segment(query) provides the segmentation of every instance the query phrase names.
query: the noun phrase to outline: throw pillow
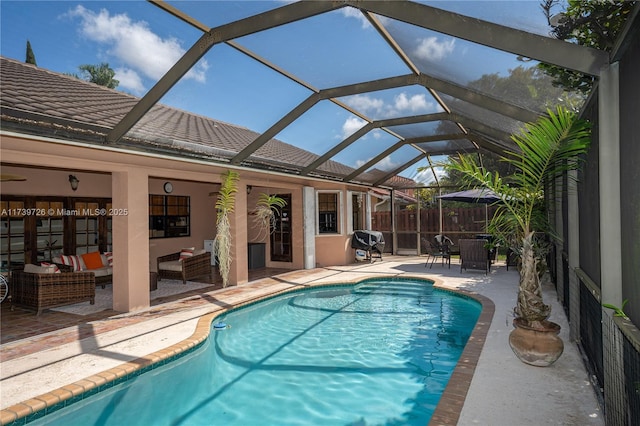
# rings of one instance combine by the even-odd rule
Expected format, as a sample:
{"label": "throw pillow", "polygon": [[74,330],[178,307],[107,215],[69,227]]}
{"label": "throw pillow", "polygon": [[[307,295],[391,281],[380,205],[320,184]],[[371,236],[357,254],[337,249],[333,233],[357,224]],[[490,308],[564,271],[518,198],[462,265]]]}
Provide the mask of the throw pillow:
{"label": "throw pillow", "polygon": [[114,266],[113,265],[113,253],[111,252],[105,252],[104,254],[106,257],[107,261],[107,265],[110,267]]}
{"label": "throw pillow", "polygon": [[192,257],[194,255],[195,247],[191,247],[189,248],[184,248],[181,250],[179,260],[181,261],[186,258]]}
{"label": "throw pillow", "polygon": [[41,262],[40,266],[48,268],[50,273],[61,273],[60,269],[59,268],[55,263]]}
{"label": "throw pillow", "polygon": [[103,266],[102,259],[99,252],[89,252],[91,253],[82,254],[82,259],[87,269],[89,270],[102,268]]}
{"label": "throw pillow", "polygon": [[74,272],[81,271],[82,271],[82,267],[80,261],[80,257],[75,255],[61,255],[60,257],[62,265],[72,266]]}

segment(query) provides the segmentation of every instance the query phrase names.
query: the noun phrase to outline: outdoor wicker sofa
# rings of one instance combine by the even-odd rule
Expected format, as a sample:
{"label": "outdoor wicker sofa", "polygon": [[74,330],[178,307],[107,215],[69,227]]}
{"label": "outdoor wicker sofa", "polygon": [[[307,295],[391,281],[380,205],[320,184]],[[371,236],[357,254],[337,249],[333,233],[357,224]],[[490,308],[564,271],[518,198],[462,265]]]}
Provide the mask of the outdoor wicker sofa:
{"label": "outdoor wicker sofa", "polygon": [[75,270],[73,266],[63,263],[61,256],[57,256],[52,259],[52,262],[56,264],[62,272],[92,272],[95,276],[95,284],[100,286],[104,289],[107,284],[111,284],[113,281],[113,269],[106,254],[100,254],[102,264],[100,267],[92,269],[88,268],[84,263],[82,254],[76,257],[81,269],[80,271]]}
{"label": "outdoor wicker sofa", "polygon": [[[86,301],[94,305],[96,288],[95,277],[92,272],[79,272],[43,273],[19,271],[13,271],[10,280],[10,292],[12,304],[19,305],[35,309],[38,316],[44,309],[78,303]],[[36,265],[24,265],[28,271],[30,266]]]}
{"label": "outdoor wicker sofa", "polygon": [[203,250],[193,251],[193,256],[181,259],[181,252],[178,252],[163,256],[157,258],[157,265],[158,281],[164,278],[171,279],[181,279],[185,285],[186,281],[195,278],[207,275],[210,279],[212,274],[211,257],[211,253]]}

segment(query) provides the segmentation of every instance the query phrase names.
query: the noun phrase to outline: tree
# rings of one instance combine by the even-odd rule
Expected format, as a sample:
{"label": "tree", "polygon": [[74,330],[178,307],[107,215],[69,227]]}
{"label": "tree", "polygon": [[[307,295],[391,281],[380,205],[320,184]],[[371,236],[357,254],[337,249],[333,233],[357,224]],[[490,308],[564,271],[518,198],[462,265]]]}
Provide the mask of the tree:
{"label": "tree", "polygon": [[[570,92],[561,87],[554,86],[552,78],[539,68],[520,66],[509,70],[509,76],[502,77],[498,74],[486,74],[469,83],[469,87],[481,93],[487,93],[496,98],[508,100],[530,110],[543,112],[549,109],[555,109],[559,104],[572,112],[577,112],[584,101],[584,95],[579,92]],[[513,173],[513,167],[508,163],[491,154],[472,154],[480,156],[480,163],[486,171],[493,173],[498,172],[502,177]],[[441,186],[464,186],[463,175],[452,169],[446,169],[447,175],[441,178],[440,182]],[[463,109],[464,105],[457,106],[460,101],[454,99],[450,103],[451,110]],[[456,132],[456,129],[439,126],[438,131],[443,134]],[[491,120],[492,116],[483,117],[479,115],[474,119],[481,121],[484,119]],[[482,114],[481,109],[476,114]]]}
{"label": "tree", "polygon": [[549,109],[555,109],[558,104],[576,112],[584,100],[584,94],[569,91],[565,88],[554,86],[552,78],[543,71],[537,67],[529,67],[520,66],[509,70],[509,76],[501,77],[497,74],[485,74],[478,79],[469,83],[469,87],[488,94],[499,99],[510,100],[520,106],[530,110],[543,112]]}
{"label": "tree", "polygon": [[[611,52],[619,35],[625,24],[628,17],[636,2],[615,0],[608,1],[596,0],[569,0],[566,10],[558,15],[552,14],[552,9],[558,4],[560,0],[543,0],[541,6],[550,25],[554,27],[551,34],[558,39],[576,43],[581,45]],[[567,90],[577,90],[585,94],[589,94],[594,81],[594,77],[546,63],[541,63],[537,66],[554,79],[554,84]],[[554,18],[560,16],[559,21]]]}
{"label": "tree", "polygon": [[541,327],[550,312],[550,307],[543,303],[538,267],[538,263],[543,261],[545,253],[543,248],[538,243],[536,236],[549,233],[551,228],[544,206],[544,195],[545,185],[553,179],[579,167],[578,158],[587,152],[590,142],[591,131],[589,122],[578,119],[576,114],[558,106],[557,112],[549,111],[547,116],[542,117],[534,123],[525,125],[523,133],[512,135],[512,139],[518,147],[520,152],[512,152],[501,159],[516,168],[516,173],[504,178],[498,174],[488,173],[468,157],[460,157],[447,166],[450,170],[456,170],[464,175],[469,185],[475,185],[490,189],[501,196],[501,200],[490,224],[490,231],[500,240],[509,242],[511,247],[519,255],[521,262],[516,314],[532,328]]}
{"label": "tree", "polygon": [[26,49],[26,56],[25,63],[32,64],[36,66],[37,66],[36,59],[29,40],[27,40]]}
{"label": "tree", "polygon": [[114,78],[115,72],[109,65],[108,63],[100,63],[102,64],[95,65],[85,64],[78,67],[82,72],[82,77],[75,74],[69,74],[75,77],[87,81],[103,86],[114,89],[119,85],[119,81]]}

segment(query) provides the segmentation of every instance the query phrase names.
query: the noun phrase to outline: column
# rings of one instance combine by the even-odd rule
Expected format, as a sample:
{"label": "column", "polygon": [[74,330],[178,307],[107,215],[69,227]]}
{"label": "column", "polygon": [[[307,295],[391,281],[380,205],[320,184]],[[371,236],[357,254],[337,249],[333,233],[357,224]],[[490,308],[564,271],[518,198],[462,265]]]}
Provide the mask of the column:
{"label": "column", "polygon": [[136,169],[112,173],[112,200],[114,212],[123,212],[112,217],[113,229],[113,254],[114,258],[113,283],[113,309],[122,312],[127,312],[149,307],[150,303],[149,284],[149,219],[148,202],[149,196],[147,171]]}

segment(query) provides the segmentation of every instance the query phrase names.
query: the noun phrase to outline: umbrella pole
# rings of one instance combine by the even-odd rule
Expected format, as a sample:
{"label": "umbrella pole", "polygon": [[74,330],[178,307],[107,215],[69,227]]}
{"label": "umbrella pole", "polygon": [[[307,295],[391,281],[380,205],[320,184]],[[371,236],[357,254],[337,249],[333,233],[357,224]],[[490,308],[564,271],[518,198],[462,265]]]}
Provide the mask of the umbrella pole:
{"label": "umbrella pole", "polygon": [[488,233],[488,204],[485,203],[485,233]]}
{"label": "umbrella pole", "polygon": [[[440,198],[438,198],[439,206],[439,235],[443,235],[443,222],[442,203],[442,199]],[[442,189],[440,188],[439,188],[439,194],[441,197],[442,193]]]}

